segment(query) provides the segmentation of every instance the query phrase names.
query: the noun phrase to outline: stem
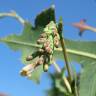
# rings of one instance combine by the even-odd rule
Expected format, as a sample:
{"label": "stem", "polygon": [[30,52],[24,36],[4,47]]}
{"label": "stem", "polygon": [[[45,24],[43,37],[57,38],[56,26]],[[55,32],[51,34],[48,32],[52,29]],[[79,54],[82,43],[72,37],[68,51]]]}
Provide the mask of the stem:
{"label": "stem", "polygon": [[74,90],[75,90],[74,94],[75,96],[79,96],[78,93],[76,82],[75,81],[75,86]]}
{"label": "stem", "polygon": [[74,91],[74,96],[79,96],[78,94],[77,83],[76,85],[77,81],[77,76],[76,71],[74,67],[75,66],[72,66],[73,70],[74,80],[75,80]]}
{"label": "stem", "polygon": [[[64,75],[63,77],[64,83],[67,89],[71,94],[72,92],[71,87],[66,77]],[[54,60],[53,64],[56,70],[59,74],[61,74],[61,70],[59,66],[58,67],[58,63],[57,65],[55,61]]]}
{"label": "stem", "polygon": [[64,57],[66,67],[68,72],[70,84],[71,84],[72,80],[72,77],[71,70],[70,66],[68,62],[68,58],[66,49],[64,40],[62,36],[62,32],[63,28],[62,21],[58,24],[58,31],[60,38],[61,45]]}
{"label": "stem", "polygon": [[18,15],[15,11],[12,11],[8,13],[0,13],[0,18],[8,17],[6,16],[12,17],[16,19],[23,25],[24,25],[25,21],[23,18]]}
{"label": "stem", "polygon": [[63,51],[63,53],[65,61],[66,66],[68,73],[70,81],[71,83],[72,79],[71,70],[70,66],[68,62],[68,58],[65,46],[65,43],[63,39],[61,40],[61,44]]}

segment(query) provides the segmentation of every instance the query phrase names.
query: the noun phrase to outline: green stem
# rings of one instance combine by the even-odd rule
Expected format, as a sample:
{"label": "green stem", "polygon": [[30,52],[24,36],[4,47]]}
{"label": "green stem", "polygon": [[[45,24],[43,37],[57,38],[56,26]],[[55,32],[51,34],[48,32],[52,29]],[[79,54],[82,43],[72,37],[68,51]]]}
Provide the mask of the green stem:
{"label": "green stem", "polygon": [[60,40],[62,48],[63,53],[66,66],[68,73],[69,77],[69,81],[71,85],[72,79],[71,69],[70,66],[68,62],[68,58],[66,49],[64,40],[62,36],[63,26],[62,21],[60,21],[58,25],[58,31],[60,38]]}
{"label": "green stem", "polygon": [[76,82],[75,81],[75,86],[74,90],[75,90],[74,94],[75,96],[79,96],[78,93]]}
{"label": "green stem", "polygon": [[75,69],[74,66],[72,66],[74,78],[75,82],[74,89],[74,96],[79,96],[78,94],[77,83],[76,85],[77,81],[77,74]]}
{"label": "green stem", "polygon": [[[72,93],[71,87],[66,77],[64,75],[63,78],[65,86],[70,94],[71,93]],[[56,70],[59,74],[61,74],[61,70],[59,66],[58,67],[58,63],[57,65],[55,61],[53,61],[53,64]]]}

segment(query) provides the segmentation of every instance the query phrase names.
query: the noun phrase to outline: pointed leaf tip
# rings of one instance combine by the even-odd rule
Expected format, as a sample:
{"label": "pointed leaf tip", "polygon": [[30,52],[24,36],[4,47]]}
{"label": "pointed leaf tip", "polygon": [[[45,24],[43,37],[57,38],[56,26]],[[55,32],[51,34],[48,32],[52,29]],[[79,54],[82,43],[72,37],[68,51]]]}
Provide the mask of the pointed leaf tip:
{"label": "pointed leaf tip", "polygon": [[37,26],[41,27],[39,26],[44,27],[51,21],[55,21],[53,22],[57,21],[55,19],[55,6],[53,4],[51,7],[43,11],[39,14],[37,16],[35,20],[35,27],[39,27]]}

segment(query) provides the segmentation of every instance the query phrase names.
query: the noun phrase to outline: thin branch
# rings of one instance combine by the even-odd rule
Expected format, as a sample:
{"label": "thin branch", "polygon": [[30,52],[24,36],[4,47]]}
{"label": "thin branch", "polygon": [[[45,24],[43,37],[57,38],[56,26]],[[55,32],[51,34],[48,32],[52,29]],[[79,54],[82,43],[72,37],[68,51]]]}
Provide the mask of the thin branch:
{"label": "thin branch", "polygon": [[8,17],[12,17],[16,19],[23,25],[24,25],[25,21],[23,18],[18,15],[15,11],[12,11],[8,13],[0,13],[0,18]]}
{"label": "thin branch", "polygon": [[[66,77],[64,75],[63,77],[64,83],[67,89],[71,94],[72,92],[71,87]],[[61,74],[61,70],[59,66],[58,67],[58,63],[57,65],[55,61],[53,61],[53,64],[56,70],[59,74]]]}
{"label": "thin branch", "polygon": [[60,40],[62,48],[63,53],[66,66],[68,72],[70,83],[71,85],[72,79],[71,69],[70,66],[68,62],[68,58],[66,49],[64,40],[62,36],[63,25],[61,20],[58,25],[58,32],[60,36]]}

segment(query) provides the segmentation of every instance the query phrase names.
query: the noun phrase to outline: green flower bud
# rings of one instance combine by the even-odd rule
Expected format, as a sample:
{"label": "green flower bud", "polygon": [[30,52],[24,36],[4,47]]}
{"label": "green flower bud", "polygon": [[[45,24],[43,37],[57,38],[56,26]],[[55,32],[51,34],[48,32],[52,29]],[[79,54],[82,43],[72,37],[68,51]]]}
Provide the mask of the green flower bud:
{"label": "green flower bud", "polygon": [[57,49],[59,46],[59,41],[57,37],[55,37],[54,40],[54,45]]}
{"label": "green flower bud", "polygon": [[46,33],[42,33],[41,35],[40,33],[40,38],[46,38],[47,37]]}
{"label": "green flower bud", "polygon": [[40,48],[39,51],[42,55],[44,53],[44,49],[42,48]]}
{"label": "green flower bud", "polygon": [[43,64],[43,71],[46,72],[48,71],[49,65],[47,64]]}
{"label": "green flower bud", "polygon": [[40,38],[37,40],[37,44],[41,44],[45,42],[46,40],[46,38]]}
{"label": "green flower bud", "polygon": [[43,64],[43,68],[44,72],[47,72],[50,64],[52,63],[54,48],[54,46],[57,47],[59,46],[59,36],[57,30],[56,23],[55,25],[54,21],[52,21],[47,25],[46,26],[43,31],[45,32],[43,33],[42,33],[37,41],[37,44],[41,44],[41,48],[37,51],[35,52],[31,55],[26,58],[26,61],[29,61],[37,57],[39,57],[38,60],[36,59],[37,60],[34,65],[34,66],[31,64],[27,66],[26,66],[21,70],[21,74],[22,76],[26,76],[30,77],[33,70],[38,66],[42,64]]}

